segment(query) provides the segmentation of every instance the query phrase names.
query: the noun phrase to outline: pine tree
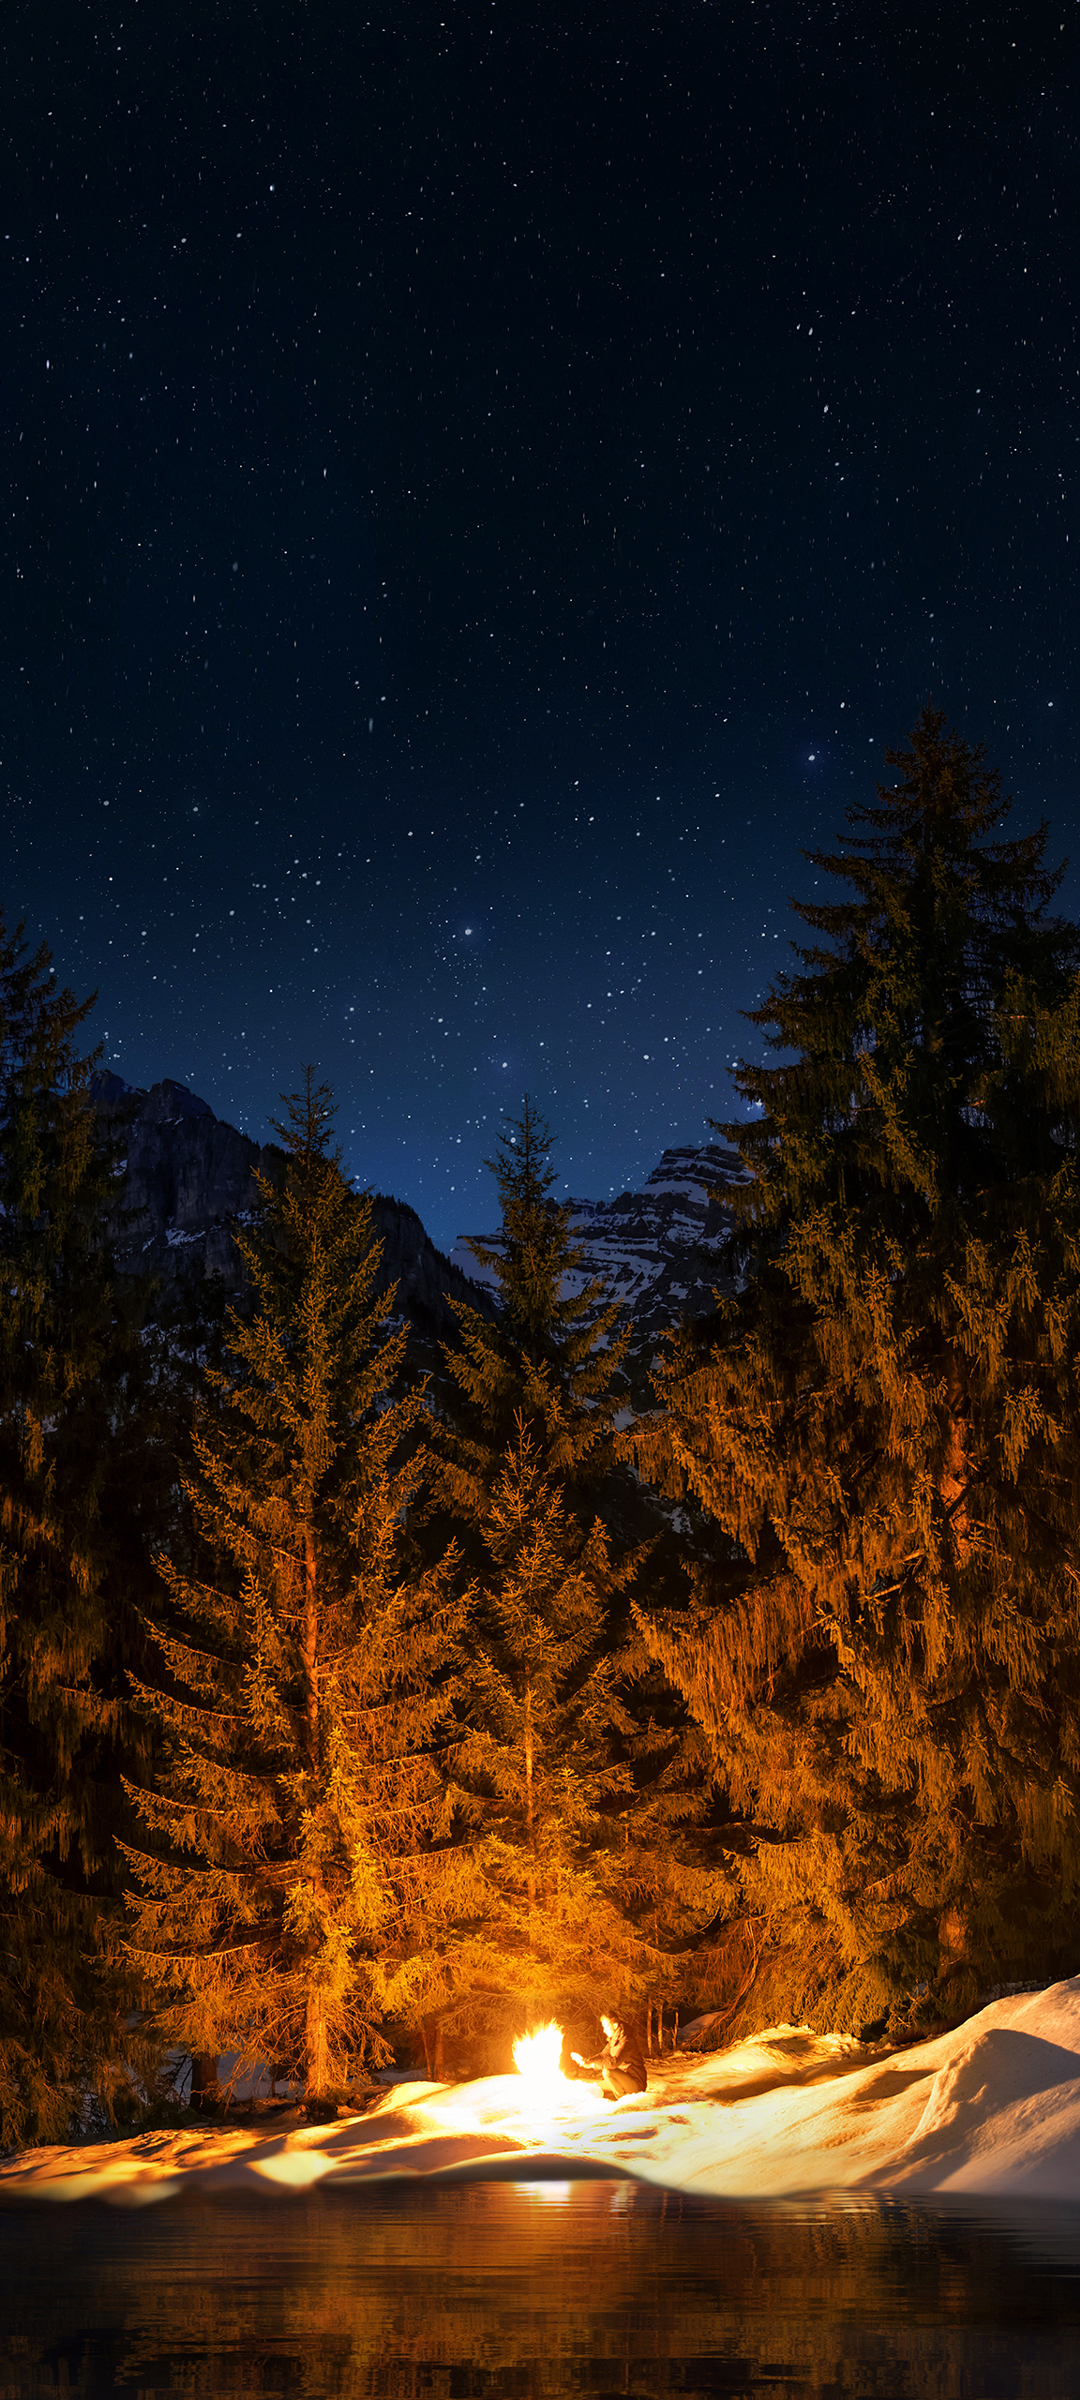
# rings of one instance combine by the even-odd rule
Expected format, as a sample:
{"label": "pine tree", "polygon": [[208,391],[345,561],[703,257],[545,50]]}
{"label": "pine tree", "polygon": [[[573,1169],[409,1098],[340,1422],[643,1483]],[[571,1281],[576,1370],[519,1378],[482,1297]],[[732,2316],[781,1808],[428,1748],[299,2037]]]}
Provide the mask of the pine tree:
{"label": "pine tree", "polygon": [[486,1906],[460,1956],[459,1973],[474,1996],[470,2015],[497,2024],[550,2014],[579,2017],[673,1993],[687,1974],[679,1942],[712,1915],[714,1879],[697,1864],[692,1830],[702,1805],[701,1753],[693,1735],[682,1741],[640,1701],[647,1660],[639,1640],[619,1633],[626,1592],[641,1561],[634,1552],[614,1563],[609,1535],[598,1516],[582,1528],[522,1416],[501,1454],[498,1476],[474,1525],[485,1552],[474,1607],[464,1732],[453,1756],[460,1806],[474,1821]]}
{"label": "pine tree", "polygon": [[999,782],[983,757],[927,708],[875,806],[852,809],[844,848],[810,863],[845,886],[843,897],[797,907],[815,939],[752,1017],[781,1063],[741,1066],[736,1085],[757,1118],[725,1129],[750,1170],[733,1253],[744,1287],[703,1331],[683,1337],[657,1387],[664,1409],[641,1449],[673,1487],[688,1483],[729,1538],[729,1566],[697,1574],[687,1607],[651,1625],[650,1640],[706,1728],[744,1827],[731,1859],[763,1972],[751,2006],[857,2025],[861,2018],[961,2009],[992,1982],[1076,1967],[1074,1917],[1080,1868],[1080,1544],[1080,1401],[1074,1364],[1080,1332],[1077,933],[1050,913],[1059,877],[1045,866],[1046,829],[1006,839]]}
{"label": "pine tree", "polygon": [[550,1134],[528,1100],[492,1163],[503,1207],[500,1237],[473,1249],[495,1278],[502,1306],[495,1324],[457,1303],[463,1346],[445,1356],[463,1397],[462,1415],[443,1443],[442,1491],[476,1580],[469,1631],[471,1655],[453,1767],[487,1897],[460,1957],[445,2021],[498,2027],[549,2011],[579,2017],[672,1991],[687,1969],[675,1947],[712,1914],[713,1883],[698,1864],[696,1827],[709,1786],[698,1738],[655,1707],[655,1671],[629,1623],[628,1593],[642,1565],[642,1549],[616,1545],[596,1506],[614,1458],[614,1418],[625,1396],[617,1389],[629,1334],[613,1335],[618,1309],[598,1307],[600,1285],[583,1279],[566,1209],[551,1202]]}
{"label": "pine tree", "polygon": [[261,2060],[304,2079],[310,2101],[390,2056],[381,2022],[421,2014],[469,1881],[469,1858],[449,1847],[453,1801],[435,1763],[454,1687],[450,1670],[461,1603],[451,1598],[452,1558],[419,1567],[408,1533],[425,1407],[422,1392],[391,1398],[402,1366],[406,1332],[381,1333],[394,1296],[373,1296],[379,1257],[368,1199],[354,1192],[329,1141],[333,1104],[309,1075],[280,1128],[288,1163],[282,1185],[261,1182],[261,1228],[241,1248],[255,1298],[251,1316],[230,1318],[231,1374],[212,1377],[217,1406],[203,1414],[189,1499],[206,1558],[203,1573],[164,1567],[170,1605],[153,1626],[165,1673],[138,1696],[160,1731],[165,1763],[154,1787],[132,1793],[153,1847],[128,1851],[134,1875],[132,1954],[158,1992],[164,2026],[197,2055],[236,2050],[242,2066]]}
{"label": "pine tree", "polygon": [[548,1159],[554,1139],[526,1094],[522,1115],[499,1140],[497,1158],[487,1162],[497,1182],[502,1220],[500,1236],[493,1242],[472,1241],[473,1254],[495,1280],[500,1310],[495,1324],[461,1301],[451,1301],[460,1326],[460,1346],[443,1354],[460,1395],[458,1414],[463,1437],[454,1454],[467,1475],[471,1434],[473,1470],[482,1482],[521,1418],[541,1445],[544,1459],[566,1488],[582,1496],[601,1480],[613,1462],[613,1423],[625,1401],[623,1366],[630,1337],[629,1325],[614,1333],[621,1312],[617,1302],[600,1308],[601,1284],[582,1275],[582,1252],[572,1239],[570,1207],[549,1197],[557,1176]]}
{"label": "pine tree", "polygon": [[119,1463],[131,1436],[128,1382],[138,1363],[131,1311],[114,1275],[105,1232],[113,1165],[98,1138],[89,1089],[95,1058],[80,1051],[80,1033],[92,1004],[59,987],[45,945],[33,953],[0,923],[0,2143],[56,2138],[84,2114],[92,2093],[107,2108],[132,2102],[128,2068],[146,2055],[124,2022],[135,1987],[109,1955],[110,1833],[124,1727],[123,1666],[133,1635],[139,1559],[122,1522]]}

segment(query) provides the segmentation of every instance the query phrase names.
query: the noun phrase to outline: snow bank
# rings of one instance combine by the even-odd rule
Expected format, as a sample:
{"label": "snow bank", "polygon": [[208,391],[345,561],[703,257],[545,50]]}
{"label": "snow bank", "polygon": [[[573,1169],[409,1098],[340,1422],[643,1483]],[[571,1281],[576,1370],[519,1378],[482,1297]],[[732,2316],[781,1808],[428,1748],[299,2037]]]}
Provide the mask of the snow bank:
{"label": "snow bank", "polygon": [[1080,2201],[1080,1977],[1035,1994],[998,2000],[957,2030],[902,2051],[785,2025],[709,2057],[666,2059],[651,2071],[650,2090],[612,2105],[599,2102],[595,2085],[571,2082],[553,2103],[532,2102],[521,2078],[510,2074],[456,2087],[414,2082],[389,2089],[369,2113],[284,2133],[206,2128],[150,2134],[125,2142],[42,2149],[0,2163],[0,2199],[101,2197],[134,2206],[185,2190],[271,2192],[385,2179],[629,2175],[662,2186],[717,2196],[789,2196],[828,2189],[926,2196],[945,2192]]}

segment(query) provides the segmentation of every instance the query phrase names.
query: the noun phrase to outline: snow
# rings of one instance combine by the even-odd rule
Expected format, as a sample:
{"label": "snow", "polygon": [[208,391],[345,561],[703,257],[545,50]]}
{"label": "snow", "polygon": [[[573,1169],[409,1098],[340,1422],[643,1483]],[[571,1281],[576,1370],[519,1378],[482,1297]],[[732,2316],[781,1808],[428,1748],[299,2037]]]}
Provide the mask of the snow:
{"label": "snow", "polygon": [[606,2105],[593,2085],[575,2081],[534,2098],[516,2073],[453,2086],[412,2081],[382,2091],[369,2112],[290,2131],[195,2126],[116,2142],[50,2147],[0,2161],[0,2199],[99,2197],[133,2207],[186,2191],[271,2193],[405,2177],[633,2176],[658,2186],[717,2196],[789,2197],[823,2190],[920,2196],[945,2193],[1080,2201],[1080,1977],[1041,1992],[999,1999],[958,2028],[917,2046],[897,2049],[783,2025],[721,2053],[651,2062],[649,2091]]}
{"label": "snow", "polygon": [[[560,1296],[573,1299],[594,1278],[600,1283],[603,1301],[615,1300],[638,1315],[644,1310],[670,1318],[688,1301],[691,1314],[706,1312],[714,1305],[711,1262],[720,1255],[730,1229],[725,1215],[718,1218],[709,1194],[745,1178],[736,1154],[718,1147],[667,1149],[642,1188],[605,1201],[570,1196],[566,1201],[568,1230],[581,1253],[580,1269],[564,1277]],[[453,1263],[475,1281],[495,1290],[498,1280],[493,1270],[475,1258],[473,1240],[498,1251],[501,1236],[496,1229],[483,1235],[459,1235],[451,1254]]]}

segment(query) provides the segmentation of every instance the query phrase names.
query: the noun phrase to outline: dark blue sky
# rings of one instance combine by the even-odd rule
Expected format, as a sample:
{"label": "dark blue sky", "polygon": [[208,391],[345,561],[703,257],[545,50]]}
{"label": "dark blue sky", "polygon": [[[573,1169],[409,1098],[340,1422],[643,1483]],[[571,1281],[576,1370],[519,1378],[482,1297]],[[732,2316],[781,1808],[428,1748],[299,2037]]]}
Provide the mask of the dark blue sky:
{"label": "dark blue sky", "polygon": [[338,1087],[343,1148],[356,1175],[413,1202],[440,1243],[492,1219],[485,1153],[527,1087],[551,1121],[569,1188],[596,1197],[643,1180],[666,1143],[699,1141],[731,1104],[726,1068],[751,1037],[740,1022],[786,954],[789,898],[813,887],[799,846],[829,840],[930,697],[991,750],[1024,825],[1047,813],[1055,852],[1080,849],[1076,711],[1080,157],[1074,0],[973,14],[929,0],[836,4],[412,5],[381,11],[253,0],[9,0],[0,35],[3,544],[0,644],[0,894],[81,992],[96,986],[108,1063],[139,1084],[172,1074],[258,1137],[309,1059]]}

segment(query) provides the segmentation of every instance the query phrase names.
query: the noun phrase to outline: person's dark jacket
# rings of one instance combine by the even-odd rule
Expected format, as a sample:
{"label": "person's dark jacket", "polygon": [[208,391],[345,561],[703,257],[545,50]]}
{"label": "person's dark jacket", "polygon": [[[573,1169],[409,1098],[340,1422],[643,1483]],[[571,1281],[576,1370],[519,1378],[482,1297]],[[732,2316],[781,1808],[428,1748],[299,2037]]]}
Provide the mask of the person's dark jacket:
{"label": "person's dark jacket", "polygon": [[599,2056],[587,2062],[591,2068],[602,2069],[608,2062],[634,2078],[632,2089],[643,2091],[647,2088],[647,2071],[641,2047],[632,2030],[616,2021],[614,2031]]}

